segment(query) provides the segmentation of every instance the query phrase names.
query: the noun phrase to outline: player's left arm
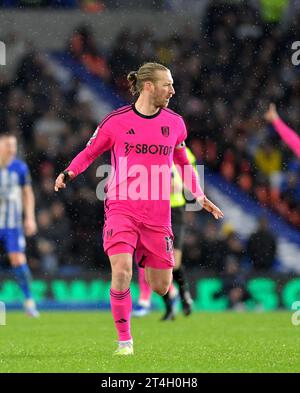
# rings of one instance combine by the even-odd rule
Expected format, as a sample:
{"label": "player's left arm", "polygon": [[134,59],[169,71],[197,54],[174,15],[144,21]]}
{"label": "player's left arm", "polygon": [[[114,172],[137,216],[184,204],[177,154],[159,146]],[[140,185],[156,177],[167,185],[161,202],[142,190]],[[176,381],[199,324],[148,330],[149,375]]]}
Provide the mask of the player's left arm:
{"label": "player's left arm", "polygon": [[37,226],[35,216],[35,199],[32,187],[29,183],[23,187],[23,195],[24,217],[24,227],[25,235],[28,236],[33,236],[37,231]]}
{"label": "player's left arm", "polygon": [[174,151],[174,155],[173,159],[175,164],[180,168],[179,173],[186,188],[191,192],[198,202],[202,207],[213,215],[215,219],[223,218],[224,216],[223,212],[214,204],[206,197],[198,182],[198,178],[194,168],[192,164],[190,163],[187,155],[185,142],[181,142],[181,143],[177,145]]}

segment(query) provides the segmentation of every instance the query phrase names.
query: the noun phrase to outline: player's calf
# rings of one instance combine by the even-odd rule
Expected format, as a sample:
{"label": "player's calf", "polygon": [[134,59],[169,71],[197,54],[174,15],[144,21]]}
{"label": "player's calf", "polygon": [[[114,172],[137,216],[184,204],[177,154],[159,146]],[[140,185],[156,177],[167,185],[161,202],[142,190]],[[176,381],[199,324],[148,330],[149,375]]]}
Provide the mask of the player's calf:
{"label": "player's calf", "polygon": [[13,252],[8,254],[13,273],[16,280],[19,286],[23,293],[25,299],[24,304],[24,308],[27,315],[34,317],[38,317],[39,315],[37,308],[32,296],[30,285],[32,279],[30,270],[28,265],[26,261],[26,257],[24,253],[17,252]]}

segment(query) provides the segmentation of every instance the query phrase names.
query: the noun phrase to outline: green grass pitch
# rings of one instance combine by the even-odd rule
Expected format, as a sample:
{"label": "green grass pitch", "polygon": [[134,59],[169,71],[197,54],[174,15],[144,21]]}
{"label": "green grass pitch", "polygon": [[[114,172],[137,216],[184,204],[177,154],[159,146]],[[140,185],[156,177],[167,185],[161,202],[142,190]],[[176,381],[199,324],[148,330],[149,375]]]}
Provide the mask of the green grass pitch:
{"label": "green grass pitch", "polygon": [[160,314],[155,313],[140,319],[136,318],[132,319],[135,355],[131,357],[112,357],[112,353],[116,346],[116,338],[111,315],[107,312],[43,312],[39,320],[30,319],[21,313],[7,313],[7,326],[0,326],[0,372],[144,372],[148,373],[163,372],[300,372],[300,359],[299,355],[300,339],[300,326],[292,326],[290,312],[257,313],[195,313],[188,318],[178,315],[176,321],[164,322],[159,321]]}

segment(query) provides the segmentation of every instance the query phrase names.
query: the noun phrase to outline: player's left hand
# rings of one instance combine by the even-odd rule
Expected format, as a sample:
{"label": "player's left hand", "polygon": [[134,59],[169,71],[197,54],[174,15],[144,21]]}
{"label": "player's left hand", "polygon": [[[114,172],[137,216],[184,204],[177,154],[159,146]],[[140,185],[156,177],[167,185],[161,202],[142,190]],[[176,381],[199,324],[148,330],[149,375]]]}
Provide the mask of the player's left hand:
{"label": "player's left hand", "polygon": [[37,232],[37,225],[35,219],[29,218],[24,220],[24,229],[25,235],[29,237],[35,235]]}
{"label": "player's left hand", "polygon": [[205,196],[203,196],[197,198],[198,203],[206,210],[213,215],[215,219],[223,218],[224,216],[223,212],[215,205]]}

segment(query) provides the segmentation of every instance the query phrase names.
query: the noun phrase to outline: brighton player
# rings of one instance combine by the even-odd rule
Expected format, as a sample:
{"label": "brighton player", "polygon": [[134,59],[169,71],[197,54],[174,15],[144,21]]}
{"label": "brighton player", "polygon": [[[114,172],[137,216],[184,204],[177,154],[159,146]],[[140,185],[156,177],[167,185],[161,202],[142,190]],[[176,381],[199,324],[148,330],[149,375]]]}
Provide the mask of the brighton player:
{"label": "brighton player", "polygon": [[[17,138],[12,134],[8,133],[0,134],[0,240],[8,257],[13,270],[14,275],[24,295],[24,309],[29,316],[36,317],[40,316],[31,293],[30,286],[31,276],[29,268],[26,261],[25,250],[25,241],[23,228],[26,236],[31,236],[35,234],[37,229],[34,210],[35,200],[31,184],[30,175],[26,163],[16,158],[17,150]],[[24,223],[23,220],[23,209],[24,211]]]}
{"label": "brighton player", "polygon": [[[152,290],[163,296],[167,293],[171,284],[174,259],[172,243],[171,214],[170,204],[171,170],[173,160],[182,170],[184,184],[190,189],[199,203],[217,219],[222,218],[223,214],[220,209],[207,199],[199,185],[193,167],[189,164],[184,143],[187,133],[183,118],[167,108],[170,98],[174,95],[173,81],[170,70],[159,63],[146,63],[136,71],[132,71],[128,76],[131,92],[138,97],[135,103],[124,107],[109,114],[99,125],[84,150],[79,153],[70,164],[56,179],[54,189],[56,191],[65,188],[68,180],[73,179],[81,173],[100,155],[106,150],[111,149],[111,162],[114,169],[106,188],[105,213],[105,222],[103,230],[104,250],[109,257],[112,271],[112,277],[110,295],[111,308],[119,340],[116,355],[133,355],[133,343],[130,326],[132,303],[130,291],[130,284],[132,276],[132,263],[134,251],[140,266],[144,267],[147,282]],[[159,167],[168,173],[164,182],[160,175],[153,176]],[[138,166],[143,183],[136,187],[137,175],[135,171]],[[160,180],[158,190],[152,187],[153,177]],[[140,198],[132,191],[139,187]]]}
{"label": "brighton player", "polygon": [[298,158],[300,158],[300,138],[298,134],[292,129],[287,126],[279,116],[277,112],[275,104],[271,103],[268,110],[264,116],[267,121],[271,123],[284,142],[285,142]]}

